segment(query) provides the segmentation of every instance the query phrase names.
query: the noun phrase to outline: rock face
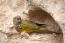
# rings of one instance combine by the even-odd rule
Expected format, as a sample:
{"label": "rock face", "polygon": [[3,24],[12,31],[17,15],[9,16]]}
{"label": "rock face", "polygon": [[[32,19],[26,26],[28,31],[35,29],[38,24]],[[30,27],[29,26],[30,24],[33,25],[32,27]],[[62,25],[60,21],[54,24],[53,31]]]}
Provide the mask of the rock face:
{"label": "rock face", "polygon": [[[65,9],[65,5],[64,7],[65,1],[63,0],[0,0],[0,43],[63,43],[63,38],[65,42],[65,32],[64,32],[65,30],[64,27],[65,29],[64,24],[65,24],[64,21],[65,11],[64,13]],[[34,33],[29,36],[31,37],[27,39],[26,38],[22,38],[20,37],[16,34],[17,32],[13,27],[12,29],[13,25],[13,21],[12,23],[13,17],[18,16],[16,15],[20,15],[22,19],[25,19],[30,20],[37,23],[44,24],[44,23],[47,24],[48,31],[49,30],[57,32],[60,32],[61,31],[63,34],[59,34],[51,33],[53,34],[47,33],[40,34]],[[60,29],[60,31],[58,30]]]}
{"label": "rock face", "polygon": [[[65,24],[64,20],[65,12],[64,13],[65,9],[65,5],[64,7],[65,1],[65,0],[52,0],[54,1],[50,0],[28,0],[28,4],[29,2],[27,9],[29,10],[36,9],[36,7],[38,7],[47,12],[51,14],[49,15],[53,17],[53,18],[59,25],[60,26],[63,33],[63,39],[65,40],[65,27],[64,23]],[[64,40],[64,43],[65,43],[65,42]],[[61,14],[62,14],[62,15],[61,16]],[[57,29],[56,28],[56,30],[57,30]]]}

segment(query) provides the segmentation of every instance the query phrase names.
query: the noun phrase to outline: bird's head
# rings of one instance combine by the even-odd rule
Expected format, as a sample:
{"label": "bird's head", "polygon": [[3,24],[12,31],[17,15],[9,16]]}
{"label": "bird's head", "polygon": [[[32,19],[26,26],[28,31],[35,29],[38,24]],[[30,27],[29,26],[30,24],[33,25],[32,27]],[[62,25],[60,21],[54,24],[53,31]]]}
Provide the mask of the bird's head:
{"label": "bird's head", "polygon": [[16,25],[20,25],[22,20],[21,21],[21,17],[19,16],[17,16],[13,18],[13,24]]}

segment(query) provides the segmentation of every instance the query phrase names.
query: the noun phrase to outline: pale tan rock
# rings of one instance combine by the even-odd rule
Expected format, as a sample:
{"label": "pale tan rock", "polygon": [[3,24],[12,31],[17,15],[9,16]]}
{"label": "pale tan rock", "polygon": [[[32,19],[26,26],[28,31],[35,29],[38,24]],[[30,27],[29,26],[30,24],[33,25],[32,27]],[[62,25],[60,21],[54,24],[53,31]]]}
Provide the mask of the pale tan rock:
{"label": "pale tan rock", "polygon": [[[25,11],[28,13],[29,12],[29,9],[31,9],[31,7],[27,7],[28,4],[29,4],[29,2],[28,3],[26,3],[26,0],[0,0],[0,43],[63,43],[63,36],[65,32],[64,32],[64,9],[65,7],[64,7],[64,1],[63,0],[31,0],[31,3],[30,3],[31,5],[34,4],[34,6],[32,8],[33,8],[32,10],[34,9],[35,10],[38,7],[47,12],[50,13],[51,16],[54,18],[54,20],[57,21],[60,26],[62,26],[62,28],[61,29],[63,30],[63,35],[62,34],[57,35],[57,34],[54,33],[54,34],[48,34],[48,33],[45,33],[45,34],[36,34],[36,33],[33,33],[33,34],[32,33],[30,39],[25,39],[25,38],[22,38],[17,35],[17,31],[14,28],[11,27],[13,26],[13,22],[12,22],[13,21],[13,17],[17,16],[17,15],[20,15],[22,19],[28,19],[29,21],[30,19],[34,21],[33,19],[29,18],[29,16],[25,14],[22,13]],[[43,22],[41,19],[40,16],[36,16],[36,18],[38,21],[35,21],[35,22],[40,23],[40,22]],[[52,29],[53,31],[56,31],[56,29]],[[49,21],[46,21],[44,22],[45,23]],[[52,27],[55,27],[51,25]],[[39,5],[41,5],[40,7]],[[38,19],[40,19],[40,21]],[[53,22],[54,24],[56,24]],[[61,25],[63,23],[63,25]],[[38,38],[39,40],[37,40]],[[36,5],[36,8],[35,8]],[[63,15],[60,15],[63,14]],[[28,8],[30,8],[28,9]],[[40,13],[40,14],[42,14]],[[58,15],[58,14],[60,14]],[[53,21],[53,19],[52,20]],[[61,24],[60,23],[61,22]],[[35,38],[35,37],[37,37]],[[33,39],[31,40],[31,39]],[[34,40],[34,39],[36,39]],[[29,0],[28,1],[29,1]],[[35,8],[35,9],[34,8]],[[40,10],[41,11],[41,10]],[[34,12],[34,11],[33,11]],[[32,13],[33,14],[33,13]],[[36,15],[36,14],[35,14]],[[39,14],[38,14],[39,15]],[[35,18],[34,19],[35,19]],[[37,18],[38,18],[38,19]],[[51,19],[51,18],[50,18]],[[63,28],[63,29],[62,28]],[[51,30],[51,29],[50,29]],[[58,30],[58,29],[57,29]],[[39,38],[40,38],[40,39]]]}

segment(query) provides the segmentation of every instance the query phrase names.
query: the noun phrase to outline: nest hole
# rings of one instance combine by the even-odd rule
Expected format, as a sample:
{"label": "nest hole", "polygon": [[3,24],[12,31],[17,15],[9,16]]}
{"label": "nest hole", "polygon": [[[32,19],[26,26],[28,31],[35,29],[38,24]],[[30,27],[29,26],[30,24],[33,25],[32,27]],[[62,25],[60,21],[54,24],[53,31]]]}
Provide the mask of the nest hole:
{"label": "nest hole", "polygon": [[[59,41],[63,42],[63,35],[62,31],[59,25],[58,24],[51,15],[47,12],[38,7],[36,7],[34,8],[29,10],[27,15],[28,15],[29,20],[40,24],[46,24],[46,28],[51,31],[62,33],[61,37],[59,38],[62,40]],[[61,38],[62,38],[62,39],[61,39]]]}
{"label": "nest hole", "polygon": [[58,24],[49,13],[45,11],[38,7],[36,7],[34,8],[29,10],[27,15],[30,21],[37,22],[35,23],[42,24],[46,24],[46,28],[51,31],[58,32],[62,33],[62,30],[61,30],[59,25]]}

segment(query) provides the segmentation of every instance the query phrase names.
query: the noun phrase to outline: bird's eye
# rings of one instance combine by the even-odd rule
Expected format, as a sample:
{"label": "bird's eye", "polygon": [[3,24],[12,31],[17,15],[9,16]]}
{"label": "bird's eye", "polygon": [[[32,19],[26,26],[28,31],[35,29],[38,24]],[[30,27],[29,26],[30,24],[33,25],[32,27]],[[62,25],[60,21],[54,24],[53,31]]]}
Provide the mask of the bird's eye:
{"label": "bird's eye", "polygon": [[19,22],[21,22],[20,18],[18,21]]}
{"label": "bird's eye", "polygon": [[17,18],[17,24],[21,24],[21,18]]}
{"label": "bird's eye", "polygon": [[20,18],[17,19],[19,23],[20,21],[21,23],[21,19]]}

